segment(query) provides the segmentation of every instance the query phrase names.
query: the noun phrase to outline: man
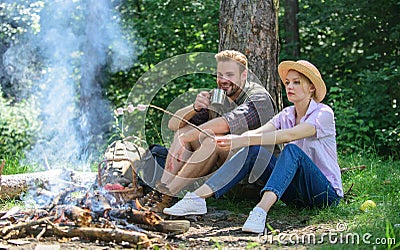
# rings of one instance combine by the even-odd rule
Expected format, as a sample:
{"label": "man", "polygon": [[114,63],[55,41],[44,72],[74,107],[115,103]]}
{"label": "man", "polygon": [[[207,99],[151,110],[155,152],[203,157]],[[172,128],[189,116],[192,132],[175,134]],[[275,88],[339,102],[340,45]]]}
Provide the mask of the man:
{"label": "man", "polygon": [[170,129],[176,132],[166,160],[165,170],[161,179],[155,190],[144,197],[142,201],[154,211],[161,211],[165,207],[171,205],[171,197],[177,194],[188,185],[194,182],[197,178],[205,176],[211,173],[214,167],[222,165],[232,152],[219,150],[216,146],[212,137],[206,136],[200,130],[206,131],[210,135],[240,134],[246,131],[260,127],[272,118],[274,114],[274,107],[270,96],[264,87],[247,80],[248,74],[247,58],[242,53],[232,50],[225,50],[215,55],[217,63],[217,87],[225,91],[227,97],[225,103],[220,107],[213,106],[210,101],[211,92],[203,91],[198,94],[193,104],[178,110],[174,115],[181,117],[198,126],[199,130],[175,117],[171,118],[168,125]]}

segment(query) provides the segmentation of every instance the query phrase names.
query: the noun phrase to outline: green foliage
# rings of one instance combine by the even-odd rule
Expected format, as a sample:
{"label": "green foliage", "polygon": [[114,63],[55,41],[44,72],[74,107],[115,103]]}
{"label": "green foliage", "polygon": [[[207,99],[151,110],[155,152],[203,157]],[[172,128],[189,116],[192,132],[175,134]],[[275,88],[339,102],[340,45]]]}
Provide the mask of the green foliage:
{"label": "green foliage", "polygon": [[18,207],[16,206],[23,208],[25,207],[25,203],[20,201],[21,200],[11,199],[6,199],[4,200],[0,200],[0,211],[7,211],[14,207]]}
{"label": "green foliage", "polygon": [[21,102],[12,104],[12,102],[3,98],[3,95],[0,88],[0,148],[1,156],[4,160],[6,156],[10,158],[21,156],[20,152],[26,147],[32,144],[35,132],[40,127],[36,119],[38,114],[33,105],[26,100]]}
{"label": "green foliage", "polygon": [[[380,153],[385,153],[399,157],[400,141],[400,119],[399,115],[400,107],[400,85],[398,80],[400,77],[400,70],[396,62],[384,64],[384,67],[375,72],[367,71],[364,76],[367,79],[371,79],[378,78],[376,82],[375,89],[365,91],[370,93],[374,93],[374,95],[369,95],[370,99],[374,99],[371,97],[379,96],[383,98],[370,100],[371,106],[377,105],[381,109],[374,109],[374,117],[377,122],[376,127],[374,125],[376,137],[376,145]],[[386,90],[385,93],[374,91],[377,88]],[[376,102],[381,100],[381,103]]]}
{"label": "green foliage", "polygon": [[[344,153],[354,152],[374,147],[381,154],[389,155],[400,151],[398,118],[399,108],[398,104],[400,87],[398,82],[399,70],[400,25],[398,15],[400,11],[400,3],[395,0],[385,1],[385,5],[380,2],[343,0],[328,1],[320,0],[299,0],[299,6],[300,10],[298,15],[301,45],[301,57],[311,61],[319,68],[327,84],[328,92],[325,102],[333,106],[336,116],[336,122],[338,133],[338,148]],[[284,45],[280,55],[281,60],[288,59],[287,53]],[[281,30],[281,36],[284,42],[285,32]],[[297,60],[299,58],[288,58]]]}
{"label": "green foliage", "polygon": [[40,31],[40,27],[39,23],[40,19],[38,13],[44,5],[43,1],[38,1],[31,3],[31,1],[23,0],[15,1],[11,3],[0,3],[0,31],[0,41],[5,42],[17,41],[18,35],[23,33],[28,32],[36,33]]}
{"label": "green foliage", "polygon": [[[335,110],[339,150],[344,154],[368,149],[384,155],[393,155],[400,151],[399,135],[400,127],[398,118],[400,85],[398,81],[399,73],[400,25],[398,16],[400,5],[397,0],[387,0],[384,5],[380,2],[343,0],[299,0],[300,11],[298,15],[301,44],[301,57],[309,60],[318,66],[327,84],[328,93],[324,102],[330,104]],[[122,16],[121,20],[124,27],[129,33],[129,39],[136,44],[135,50],[139,56],[133,67],[128,72],[116,72],[103,85],[107,97],[115,107],[124,106],[130,91],[141,76],[159,62],[184,53],[200,51],[207,52],[218,52],[218,36],[219,2],[210,0],[183,1],[173,0],[168,1],[148,0],[123,0],[117,7]],[[0,30],[1,52],[5,50],[11,43],[18,43],[19,35],[28,32],[34,34],[40,32],[39,15],[45,2],[41,1],[18,0],[0,3]],[[204,82],[204,76],[189,76],[176,80],[158,92],[156,99],[150,101],[155,105],[166,108],[173,99],[191,89],[200,86],[208,88],[213,87],[213,82],[208,80]],[[152,110],[146,118],[146,138],[151,143],[161,143],[161,112]],[[280,60],[295,59],[288,56],[282,15],[283,9],[279,20],[281,45]],[[3,94],[8,98],[12,96],[8,92]],[[19,83],[14,86],[30,86]],[[20,101],[13,98],[14,103]],[[2,80],[2,85],[7,84]],[[24,135],[21,131],[20,138]]]}
{"label": "green foliage", "polygon": [[[181,54],[195,52],[218,52],[218,36],[219,2],[210,0],[196,1],[181,1],[125,0],[119,7],[124,25],[128,29],[134,29],[139,37],[138,48],[142,50],[134,67],[127,73],[119,72],[113,75],[107,87],[107,96],[115,106],[123,106],[131,90],[137,81],[145,72],[164,60]],[[171,101],[194,87],[198,88],[205,87],[209,88],[215,86],[215,80],[211,81],[208,77],[194,75],[179,78],[168,84],[168,88],[161,89],[154,100],[149,100],[152,104],[166,109]],[[163,114],[151,109],[146,118],[146,139],[150,143],[158,143],[163,144],[161,136],[161,118]]]}
{"label": "green foliage", "polygon": [[210,0],[198,1],[190,1],[186,0],[182,1],[175,0],[167,1],[139,0],[126,0],[121,8],[121,13],[127,25],[132,26],[138,31],[138,35],[142,38],[141,42],[145,47],[140,59],[140,65],[144,70],[148,70],[151,66],[163,60],[179,54],[198,51],[215,52],[218,47],[218,9],[219,3]]}
{"label": "green foliage", "polygon": [[[354,88],[341,88],[337,86],[331,88],[330,98],[333,102],[332,105],[340,116],[337,117],[338,137],[343,144],[342,150],[345,146],[355,148],[359,150],[369,146],[374,146],[377,151],[381,154],[394,155],[398,155],[400,136],[398,131],[399,125],[399,107],[397,103],[399,99],[400,84],[394,84],[399,76],[399,72],[398,67],[395,62],[383,64],[378,70],[367,69],[361,70],[357,75],[357,81]],[[338,94],[339,90],[344,90],[347,94]]]}
{"label": "green foliage", "polygon": [[[0,4],[0,51],[2,60],[0,60],[0,76],[3,95],[15,99],[12,101],[19,101],[24,98],[22,93],[31,87],[33,78],[37,77],[32,69],[24,69],[24,71],[17,69],[12,65],[8,65],[7,60],[8,57],[16,58],[21,64],[31,64],[29,68],[34,68],[38,62],[32,52],[32,48],[25,47],[22,51],[22,49],[17,53],[14,51],[12,55],[3,56],[3,53],[13,44],[21,43],[21,38],[23,34],[30,33],[35,34],[40,32],[40,12],[44,5],[44,1],[17,0],[19,1],[6,1]],[[13,74],[22,76],[23,80],[18,81],[12,76]],[[24,59],[28,54],[31,59],[30,63]]]}

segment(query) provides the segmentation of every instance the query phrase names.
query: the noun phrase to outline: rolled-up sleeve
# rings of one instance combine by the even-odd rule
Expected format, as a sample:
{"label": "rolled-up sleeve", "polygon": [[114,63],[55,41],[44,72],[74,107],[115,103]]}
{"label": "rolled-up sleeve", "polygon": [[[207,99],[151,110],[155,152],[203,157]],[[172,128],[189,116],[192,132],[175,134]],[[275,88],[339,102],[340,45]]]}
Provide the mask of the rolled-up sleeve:
{"label": "rolled-up sleeve", "polygon": [[222,115],[223,119],[224,117],[229,125],[230,133],[235,134],[240,134],[246,131],[250,130],[255,129],[263,125],[267,122],[273,117],[274,113],[274,107],[270,98],[267,94],[256,94],[249,97],[249,99],[242,104],[233,109],[233,110]]}

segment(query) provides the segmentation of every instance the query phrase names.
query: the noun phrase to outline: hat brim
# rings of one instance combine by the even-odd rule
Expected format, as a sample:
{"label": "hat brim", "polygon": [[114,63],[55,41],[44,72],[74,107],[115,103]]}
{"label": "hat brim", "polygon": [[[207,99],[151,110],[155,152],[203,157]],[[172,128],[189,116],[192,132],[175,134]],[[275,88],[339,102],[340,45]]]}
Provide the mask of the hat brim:
{"label": "hat brim", "polygon": [[285,82],[288,71],[293,70],[294,70],[306,76],[314,85],[316,90],[315,91],[315,96],[314,94],[315,101],[320,102],[323,100],[326,94],[326,86],[324,82],[321,77],[316,74],[310,69],[304,65],[300,63],[293,61],[285,61],[281,63],[280,63],[278,67],[278,72],[282,82]]}

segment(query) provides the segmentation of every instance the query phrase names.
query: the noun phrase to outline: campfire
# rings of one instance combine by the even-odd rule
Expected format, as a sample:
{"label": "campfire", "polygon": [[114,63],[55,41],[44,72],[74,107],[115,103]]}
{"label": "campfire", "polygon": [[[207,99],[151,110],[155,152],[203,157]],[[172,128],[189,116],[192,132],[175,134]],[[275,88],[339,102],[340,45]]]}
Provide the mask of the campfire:
{"label": "campfire", "polygon": [[[15,207],[8,211],[0,212],[0,235],[4,240],[34,237],[39,240],[45,237],[56,237],[60,239],[70,239],[78,237],[82,240],[109,242],[137,247],[151,247],[162,242],[166,234],[184,233],[189,229],[190,223],[185,220],[177,220],[169,221],[164,219],[157,214],[141,206],[137,199],[143,196],[143,188],[138,184],[135,169],[135,164],[139,164],[142,156],[146,151],[125,139],[115,142],[109,146],[105,154],[105,160],[100,163],[94,179],[86,174],[78,181],[76,172],[62,169],[60,177],[56,178],[52,177],[47,179],[35,178],[27,180],[29,188],[25,194],[25,202],[31,205],[26,209]],[[6,184],[0,183],[3,190]]]}

